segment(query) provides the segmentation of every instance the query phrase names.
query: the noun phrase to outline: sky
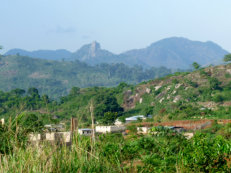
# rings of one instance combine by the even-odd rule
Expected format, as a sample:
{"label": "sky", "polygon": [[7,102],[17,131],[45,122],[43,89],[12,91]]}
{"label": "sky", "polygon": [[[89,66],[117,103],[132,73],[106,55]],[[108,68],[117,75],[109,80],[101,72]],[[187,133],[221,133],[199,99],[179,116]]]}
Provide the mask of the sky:
{"label": "sky", "polygon": [[152,43],[162,39],[175,36],[189,38],[187,39],[202,41],[212,41],[218,44],[227,50],[231,52],[231,23],[230,14],[231,0],[0,0],[0,43],[3,47],[3,52],[13,48],[19,48],[27,50],[50,49],[50,50],[61,49],[66,49],[71,51],[75,51],[85,44],[88,44],[95,40],[100,43],[102,48],[110,51],[114,53],[120,53],[132,49],[146,47]]}

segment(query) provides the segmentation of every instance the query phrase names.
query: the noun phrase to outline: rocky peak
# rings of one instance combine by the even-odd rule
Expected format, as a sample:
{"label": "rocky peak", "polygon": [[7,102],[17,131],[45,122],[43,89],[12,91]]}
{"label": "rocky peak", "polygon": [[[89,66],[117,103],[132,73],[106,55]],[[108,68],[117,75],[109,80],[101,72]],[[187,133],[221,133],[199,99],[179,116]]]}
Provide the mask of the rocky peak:
{"label": "rocky peak", "polygon": [[98,42],[94,41],[91,43],[90,49],[90,53],[89,51],[91,57],[95,57],[96,55],[97,50],[101,49],[100,44]]}

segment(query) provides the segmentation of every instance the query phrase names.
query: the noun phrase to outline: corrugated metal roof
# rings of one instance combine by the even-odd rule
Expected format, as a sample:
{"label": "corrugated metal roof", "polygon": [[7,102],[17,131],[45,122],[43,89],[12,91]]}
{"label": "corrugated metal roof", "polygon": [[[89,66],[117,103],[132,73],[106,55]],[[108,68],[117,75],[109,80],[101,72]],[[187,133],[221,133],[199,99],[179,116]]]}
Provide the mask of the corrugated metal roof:
{"label": "corrugated metal roof", "polygon": [[137,118],[141,118],[142,119],[146,117],[143,115],[135,115],[137,116],[133,116],[125,119],[127,121],[135,121],[139,119]]}

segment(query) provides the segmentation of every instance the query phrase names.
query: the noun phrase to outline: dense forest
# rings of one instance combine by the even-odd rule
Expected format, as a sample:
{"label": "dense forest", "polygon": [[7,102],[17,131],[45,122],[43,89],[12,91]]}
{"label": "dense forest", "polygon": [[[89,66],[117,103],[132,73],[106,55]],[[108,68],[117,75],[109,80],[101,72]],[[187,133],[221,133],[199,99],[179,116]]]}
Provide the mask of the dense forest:
{"label": "dense forest", "polygon": [[95,66],[91,66],[77,60],[72,62],[61,61],[52,61],[20,56],[14,55],[16,56],[0,56],[0,89],[4,91],[9,91],[13,89],[20,88],[26,90],[32,87],[36,87],[41,94],[46,94],[53,98],[58,98],[58,97],[67,95],[72,87],[76,86],[81,88],[97,86],[101,86],[110,87],[118,85],[121,82],[125,82],[129,84],[136,84],[146,80],[152,79],[164,76],[173,72],[165,67],[144,69],[140,66],[136,66],[130,67],[126,65],[122,64],[100,64]]}

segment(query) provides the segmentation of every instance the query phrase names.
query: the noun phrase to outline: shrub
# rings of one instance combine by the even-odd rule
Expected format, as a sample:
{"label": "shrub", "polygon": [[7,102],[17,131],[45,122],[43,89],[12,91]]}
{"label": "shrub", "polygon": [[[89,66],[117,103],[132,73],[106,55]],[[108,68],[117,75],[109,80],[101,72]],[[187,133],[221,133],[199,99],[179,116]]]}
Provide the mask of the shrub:
{"label": "shrub", "polygon": [[230,170],[228,167],[227,161],[226,159],[230,156],[231,152],[231,143],[220,136],[214,137],[205,134],[201,134],[199,133],[198,135],[197,133],[184,149],[180,152],[179,156],[180,156],[179,164],[188,171],[185,172],[229,172]]}
{"label": "shrub", "polygon": [[210,89],[215,90],[220,90],[221,89],[219,85],[222,83],[216,78],[211,77],[209,80],[210,88]]}
{"label": "shrub", "polygon": [[223,102],[224,101],[224,97],[220,94],[218,94],[213,97],[213,101],[219,103],[219,102]]}

